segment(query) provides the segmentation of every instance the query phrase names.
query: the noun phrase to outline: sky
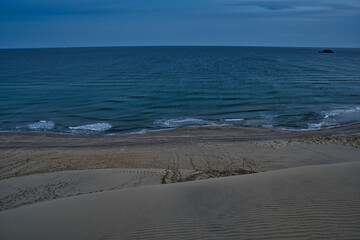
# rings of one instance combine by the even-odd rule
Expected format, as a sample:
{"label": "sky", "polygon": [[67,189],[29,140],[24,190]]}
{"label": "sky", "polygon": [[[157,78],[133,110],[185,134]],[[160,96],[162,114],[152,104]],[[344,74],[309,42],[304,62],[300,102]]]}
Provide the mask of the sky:
{"label": "sky", "polygon": [[360,0],[0,0],[0,48],[74,47],[99,46],[135,46],[192,45],[243,46],[283,46],[306,47],[360,47]]}

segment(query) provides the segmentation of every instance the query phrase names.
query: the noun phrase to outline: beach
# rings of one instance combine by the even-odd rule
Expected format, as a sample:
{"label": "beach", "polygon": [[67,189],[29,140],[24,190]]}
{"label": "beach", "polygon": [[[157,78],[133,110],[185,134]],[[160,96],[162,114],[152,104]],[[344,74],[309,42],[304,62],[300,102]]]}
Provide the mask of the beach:
{"label": "beach", "polygon": [[198,239],[281,238],[305,238],[350,239],[360,235],[360,191],[360,161],[360,124],[313,131],[295,131],[258,128],[230,127],[196,127],[137,134],[110,136],[85,136],[47,133],[22,133],[0,132],[0,190],[0,233],[2,239],[21,239],[28,235],[32,239],[94,239],[193,238]]}
{"label": "beach", "polygon": [[166,240],[181,239],[360,239],[360,33],[358,27],[360,20],[360,2],[355,0],[337,1],[203,1],[114,1],[8,1],[1,2],[0,80],[0,240],[146,239]]}

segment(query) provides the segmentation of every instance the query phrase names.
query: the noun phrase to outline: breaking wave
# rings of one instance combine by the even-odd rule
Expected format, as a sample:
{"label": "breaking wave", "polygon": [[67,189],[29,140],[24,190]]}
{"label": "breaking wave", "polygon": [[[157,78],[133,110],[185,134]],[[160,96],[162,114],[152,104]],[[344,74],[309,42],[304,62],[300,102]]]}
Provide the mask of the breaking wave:
{"label": "breaking wave", "polygon": [[351,107],[349,108],[341,108],[332,110],[324,111],[321,112],[322,118],[320,121],[313,123],[308,123],[308,129],[306,130],[318,129],[327,128],[341,125],[345,124],[349,124],[357,122],[360,120],[360,107]]}
{"label": "breaking wave", "polygon": [[155,127],[172,128],[186,127],[193,126],[220,126],[225,124],[218,123],[214,121],[206,120],[195,118],[177,118],[173,119],[166,119],[156,120],[154,123]]}
{"label": "breaking wave", "polygon": [[78,126],[74,127],[69,127],[69,129],[74,130],[81,130],[94,131],[103,132],[101,131],[106,131],[112,128],[112,125],[108,123],[94,123],[96,124],[91,124]]}
{"label": "breaking wave", "polygon": [[40,121],[34,123],[28,124],[28,128],[32,130],[49,130],[53,129],[55,125],[53,121],[40,120]]}

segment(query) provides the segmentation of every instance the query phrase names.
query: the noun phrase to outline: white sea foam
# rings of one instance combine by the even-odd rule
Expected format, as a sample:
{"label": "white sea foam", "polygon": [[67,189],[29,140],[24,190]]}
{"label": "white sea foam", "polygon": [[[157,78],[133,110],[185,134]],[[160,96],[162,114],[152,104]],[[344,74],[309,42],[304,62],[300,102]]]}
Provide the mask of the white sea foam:
{"label": "white sea foam", "polygon": [[156,131],[157,130],[142,129],[138,130],[132,131],[125,133],[128,134],[144,134],[150,132]]}
{"label": "white sea foam", "polygon": [[360,107],[351,107],[349,108],[345,108],[335,109],[327,111],[322,111],[321,114],[323,115],[323,119],[320,121],[316,123],[308,123],[308,128],[311,129],[316,129],[327,128],[335,126],[342,124],[360,120]]}
{"label": "white sea foam", "polygon": [[150,131],[146,129],[141,129],[141,130],[133,132],[133,134],[144,134]]}
{"label": "white sea foam", "polygon": [[224,119],[224,121],[233,122],[242,121],[245,119],[238,118],[234,118],[232,119]]}
{"label": "white sea foam", "polygon": [[91,124],[78,126],[74,127],[69,127],[69,129],[74,130],[81,130],[98,131],[106,131],[112,128],[112,125],[108,123],[94,123],[96,124]]}
{"label": "white sea foam", "polygon": [[324,118],[336,118],[338,116],[346,116],[346,115],[350,117],[353,115],[357,115],[356,116],[360,114],[360,107],[350,107],[352,108],[334,109],[336,110],[325,111],[323,112],[324,116]]}
{"label": "white sea foam", "polygon": [[309,123],[308,126],[309,129],[316,129],[327,128],[335,126],[342,124],[360,120],[360,107],[352,107],[348,108],[343,108],[326,111],[321,112],[323,116],[323,119],[317,123]]}
{"label": "white sea foam", "polygon": [[310,130],[315,129],[319,129],[323,127],[329,125],[325,122],[321,122],[317,123],[310,123],[309,122],[308,127]]}
{"label": "white sea foam", "polygon": [[157,126],[169,128],[173,128],[186,126],[209,125],[219,125],[211,121],[201,119],[193,118],[177,118],[175,119],[165,119],[157,120],[153,123]]}
{"label": "white sea foam", "polygon": [[49,130],[53,129],[55,125],[54,122],[50,121],[42,120],[39,121],[34,123],[28,124],[28,128],[34,130]]}
{"label": "white sea foam", "polygon": [[152,132],[157,132],[170,130],[173,128],[168,128],[164,129],[144,129],[136,130],[124,133],[127,135],[128,134],[144,134]]}

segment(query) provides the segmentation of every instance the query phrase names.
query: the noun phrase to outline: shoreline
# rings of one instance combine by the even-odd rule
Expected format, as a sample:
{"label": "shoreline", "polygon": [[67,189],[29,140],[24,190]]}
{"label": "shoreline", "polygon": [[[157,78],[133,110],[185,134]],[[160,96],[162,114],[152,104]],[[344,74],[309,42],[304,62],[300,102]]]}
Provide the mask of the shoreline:
{"label": "shoreline", "polygon": [[[238,125],[227,124],[199,125],[193,125],[175,127],[155,128],[144,128],[136,130],[121,130],[115,131],[110,129],[106,130],[88,130],[90,133],[86,133],[87,128],[83,130],[83,134],[80,129],[79,132],[63,131],[51,131],[51,129],[43,130],[19,130],[15,131],[11,130],[1,130],[0,133],[16,133],[25,134],[23,133],[44,134],[64,135],[73,136],[90,136],[94,137],[99,136],[119,136],[138,135],[142,135],[150,133],[162,132],[175,131],[179,130],[195,128],[195,129],[202,128],[234,128],[257,129],[265,129],[285,131],[298,132],[317,131],[330,130],[330,129],[347,127],[356,125],[360,125],[360,122],[355,122],[351,123],[335,125],[330,125],[325,127],[303,128],[279,127],[274,127],[271,125],[267,127],[265,126],[258,126],[244,125],[246,126]],[[104,123],[94,123],[97,124],[106,124]]]}
{"label": "shoreline", "polygon": [[79,148],[77,147],[92,148],[96,147],[103,148],[107,148],[116,147],[120,145],[125,146],[134,146],[163,144],[182,143],[189,141],[204,142],[239,142],[262,141],[282,139],[321,137],[343,136],[354,135],[360,135],[360,124],[351,124],[353,125],[342,126],[326,129],[303,131],[274,129],[250,127],[215,126],[195,127],[191,127],[161,131],[149,132],[142,134],[110,135],[74,135],[58,133],[28,132],[0,132],[0,150],[4,149],[19,148],[25,149],[30,148]]}

